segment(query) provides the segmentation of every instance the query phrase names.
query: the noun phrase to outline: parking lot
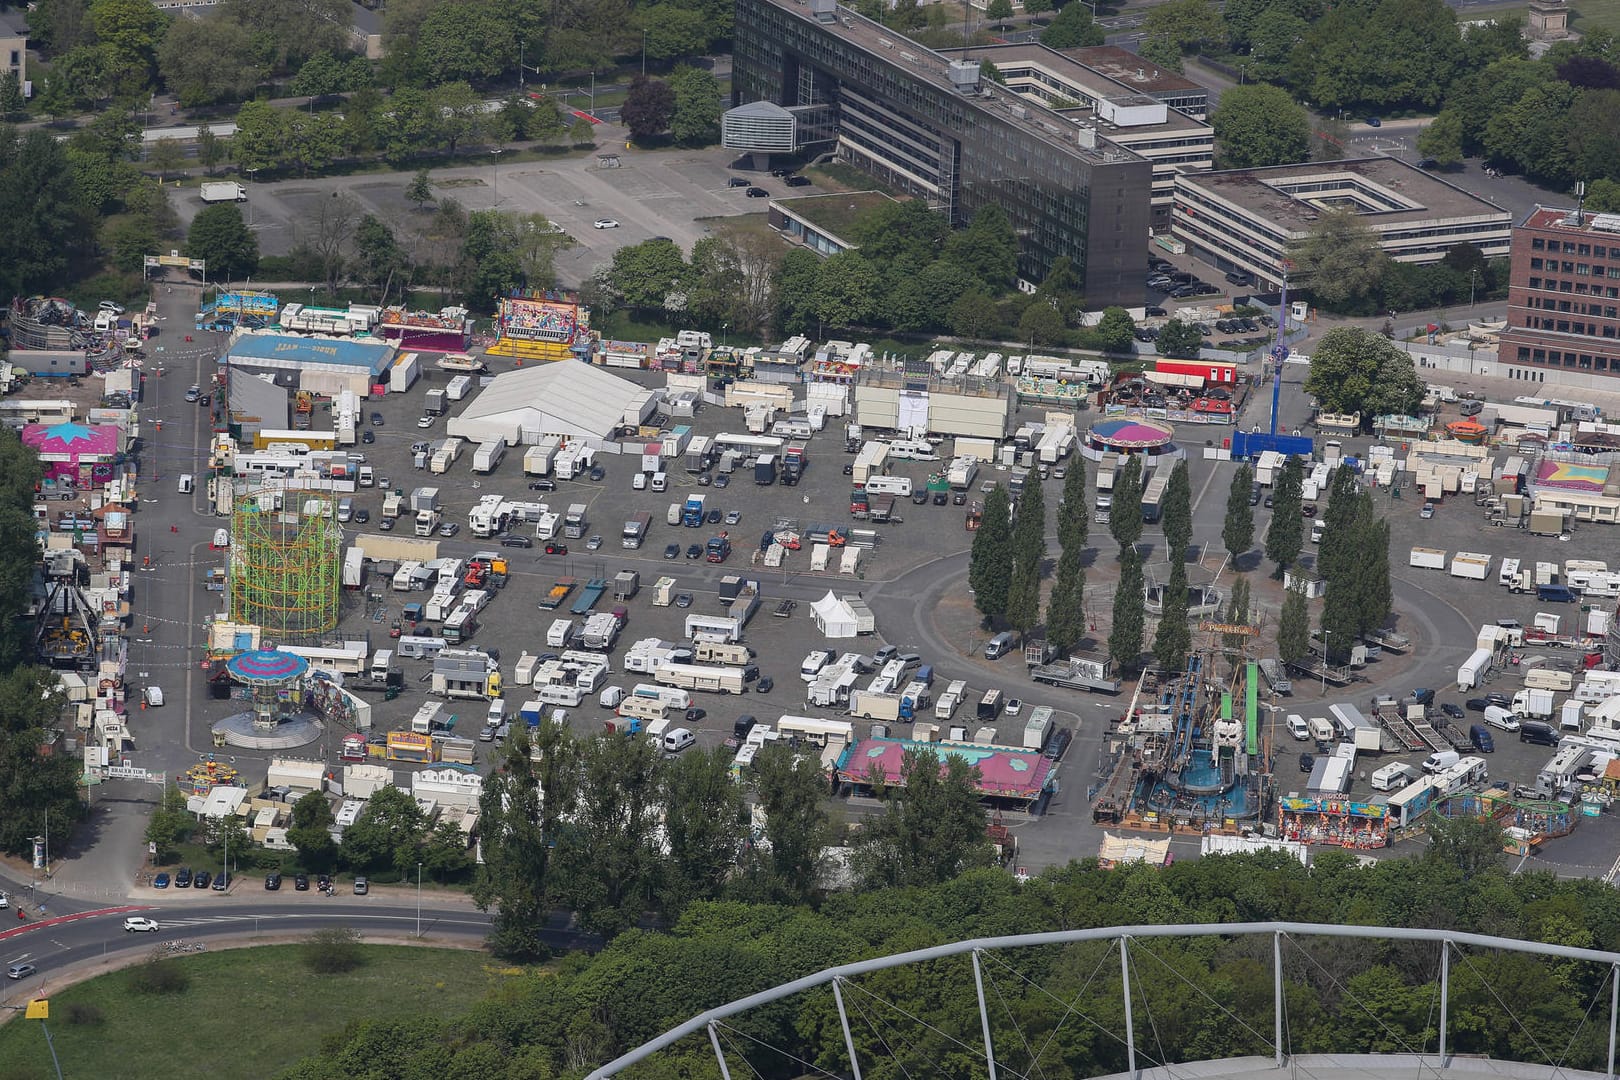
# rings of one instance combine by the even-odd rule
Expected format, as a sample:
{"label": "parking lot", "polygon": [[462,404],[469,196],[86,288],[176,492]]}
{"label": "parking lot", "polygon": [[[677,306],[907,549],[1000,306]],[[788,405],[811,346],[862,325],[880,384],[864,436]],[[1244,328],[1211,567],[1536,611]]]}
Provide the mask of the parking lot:
{"label": "parking lot", "polygon": [[[731,169],[735,155],[720,148],[670,151],[626,149],[622,128],[600,126],[596,151],[537,162],[490,163],[435,169],[431,174],[438,199],[453,199],[470,210],[498,209],[517,214],[539,213],[562,228],[576,244],[557,253],[556,270],[563,281],[582,282],[619,247],[666,235],[685,250],[709,232],[708,220],[764,212],[765,199],[748,197],[745,188],[728,186],[728,177],[742,176],[772,196],[817,194],[815,186],[790,187],[780,178]],[[420,211],[404,197],[414,171],[249,183],[245,209],[264,255],[283,255],[318,236],[322,211],[335,194],[344,193],[356,200],[362,212],[374,214],[392,226],[405,245],[433,213],[431,205]],[[175,207],[186,225],[204,205],[193,190],[176,196]],[[597,219],[617,220],[618,228],[594,229]],[[617,161],[617,167],[602,167],[603,161]]]}

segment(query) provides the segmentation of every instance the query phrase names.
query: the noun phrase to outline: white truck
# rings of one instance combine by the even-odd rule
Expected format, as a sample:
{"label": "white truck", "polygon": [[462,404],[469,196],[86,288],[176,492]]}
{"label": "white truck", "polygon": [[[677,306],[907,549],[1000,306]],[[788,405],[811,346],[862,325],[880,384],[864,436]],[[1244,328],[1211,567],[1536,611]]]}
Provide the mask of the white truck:
{"label": "white truck", "polygon": [[1447,556],[1446,550],[1424,547],[1412,547],[1408,564],[1412,567],[1431,569],[1445,569]]}
{"label": "white truck", "polygon": [[1554,691],[1547,689],[1526,688],[1515,693],[1512,706],[1514,714],[1522,718],[1547,719],[1554,714]]}
{"label": "white truck", "polygon": [[247,190],[243,185],[237,182],[206,182],[201,185],[200,192],[202,201],[209,204],[228,202],[245,202],[248,198]]}
{"label": "white truck", "polygon": [[342,571],[342,584],[344,588],[354,590],[360,589],[364,582],[364,552],[358,547],[351,546],[345,549]]}

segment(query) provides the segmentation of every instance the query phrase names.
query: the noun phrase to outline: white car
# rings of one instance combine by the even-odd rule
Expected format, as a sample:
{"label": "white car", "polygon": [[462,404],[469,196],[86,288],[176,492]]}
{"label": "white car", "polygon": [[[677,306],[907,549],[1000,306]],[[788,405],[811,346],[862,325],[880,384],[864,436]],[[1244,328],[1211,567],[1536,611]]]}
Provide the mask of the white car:
{"label": "white car", "polygon": [[107,300],[102,300],[98,306],[100,311],[108,312],[115,315],[121,315],[125,313],[126,309],[115,302]]}
{"label": "white car", "polygon": [[132,916],[124,920],[123,929],[127,932],[156,932],[160,930],[159,924],[151,919],[139,916]]}
{"label": "white car", "polygon": [[433,416],[425,415],[418,418],[416,426],[421,429],[427,429],[433,427],[435,419]]}
{"label": "white car", "polygon": [[593,227],[598,230],[619,228],[619,224],[616,220],[609,218],[599,218],[593,222]]}
{"label": "white car", "polygon": [[1016,716],[1020,714],[1022,707],[1021,699],[1011,698],[1006,701],[1004,708],[1007,715],[1012,716]]}

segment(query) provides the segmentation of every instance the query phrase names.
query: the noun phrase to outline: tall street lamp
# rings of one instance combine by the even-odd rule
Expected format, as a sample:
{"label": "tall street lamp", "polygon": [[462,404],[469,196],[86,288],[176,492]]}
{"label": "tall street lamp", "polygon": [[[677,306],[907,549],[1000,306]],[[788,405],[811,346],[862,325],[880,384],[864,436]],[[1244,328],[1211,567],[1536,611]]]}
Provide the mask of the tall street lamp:
{"label": "tall street lamp", "polygon": [[417,914],[416,918],[417,928],[416,936],[420,939],[422,935],[421,930],[421,895],[422,863],[419,861],[417,865]]}

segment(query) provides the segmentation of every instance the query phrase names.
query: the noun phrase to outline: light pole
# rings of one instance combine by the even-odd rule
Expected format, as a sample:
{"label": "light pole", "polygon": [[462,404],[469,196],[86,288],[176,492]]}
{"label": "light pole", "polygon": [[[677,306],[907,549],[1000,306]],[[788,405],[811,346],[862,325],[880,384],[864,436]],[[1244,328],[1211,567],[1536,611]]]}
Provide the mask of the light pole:
{"label": "light pole", "polygon": [[594,95],[595,73],[593,68],[590,76],[589,111],[594,118],[595,114],[594,105]]}
{"label": "light pole", "polygon": [[1323,634],[1322,686],[1322,691],[1324,695],[1326,694],[1327,671],[1331,655],[1329,647],[1329,643],[1332,631],[1324,629]]}
{"label": "light pole", "polygon": [[646,59],[647,37],[647,32],[644,28],[643,33],[643,40],[641,62],[641,73],[644,78],[646,74]]}
{"label": "light pole", "polygon": [[1477,269],[1470,269],[1470,309],[1475,305],[1475,291],[1477,283],[1477,279],[1478,273]]}
{"label": "light pole", "polygon": [[491,209],[498,209],[499,199],[499,191],[498,187],[499,179],[499,175],[498,168],[500,155],[504,152],[504,147],[491,148],[491,153],[495,159],[494,182],[494,207]]}
{"label": "light pole", "polygon": [[422,863],[419,861],[417,865],[417,931],[416,936],[420,939],[422,935],[421,930],[421,895]]}
{"label": "light pole", "polygon": [[[259,168],[245,168],[243,171],[248,175],[250,184],[255,183],[255,175]],[[253,203],[251,197],[249,199],[249,205],[248,228],[253,227]]]}

